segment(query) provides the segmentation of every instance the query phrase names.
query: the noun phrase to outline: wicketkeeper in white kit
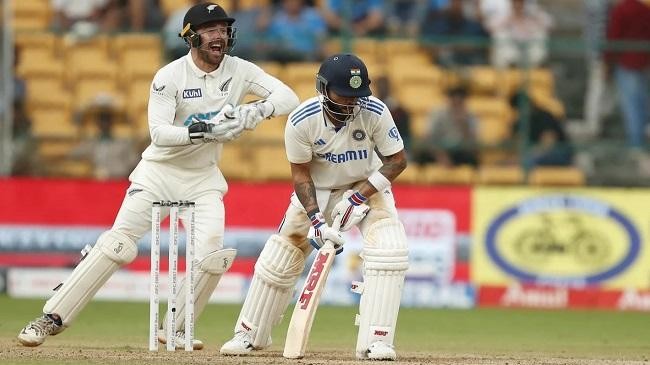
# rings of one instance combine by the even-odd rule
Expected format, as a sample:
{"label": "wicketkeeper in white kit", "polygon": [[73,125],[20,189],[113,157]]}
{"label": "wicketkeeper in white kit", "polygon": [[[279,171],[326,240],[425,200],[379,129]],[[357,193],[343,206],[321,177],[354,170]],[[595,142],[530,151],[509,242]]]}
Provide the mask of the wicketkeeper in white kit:
{"label": "wicketkeeper in white kit", "polygon": [[[256,263],[251,285],[234,329],[235,335],[219,351],[226,355],[242,355],[270,346],[272,327],[279,323],[292,297],[296,283],[304,268],[306,258],[312,250],[311,241],[321,247],[327,239],[342,249],[343,240],[339,231],[332,228],[334,217],[341,215],[341,230],[346,231],[357,224],[363,236],[363,283],[357,324],[359,329],[355,355],[360,359],[394,360],[396,355],[393,345],[404,277],[408,266],[408,249],[403,225],[399,221],[390,184],[406,167],[407,161],[403,143],[389,110],[383,102],[372,96],[367,68],[359,58],[350,54],[339,54],[328,58],[321,65],[316,78],[317,97],[310,98],[291,113],[285,128],[285,146],[292,173],[294,191],[278,233],[269,238]],[[313,240],[308,239],[308,233],[313,225],[315,236]]]}
{"label": "wicketkeeper in white kit", "polygon": [[[131,182],[112,228],[101,235],[94,246],[46,303],[43,309],[44,314],[25,326],[17,337],[24,346],[37,346],[43,343],[47,336],[56,335],[72,324],[79,313],[105,283],[120,267],[133,261],[138,253],[136,243],[151,227],[151,209],[153,201],[195,201],[196,224],[196,255],[198,271],[195,282],[195,317],[199,316],[223,274],[230,266],[235,254],[234,249],[223,249],[224,225],[224,212],[223,197],[227,190],[227,184],[217,165],[224,143],[235,139],[245,130],[252,130],[264,119],[274,116],[289,114],[299,103],[298,97],[289,87],[248,61],[227,55],[236,41],[235,19],[229,17],[221,6],[211,3],[203,3],[191,7],[185,15],[180,36],[186,41],[190,49],[188,54],[162,67],[155,75],[150,89],[148,115],[151,143],[143,153],[141,160],[129,177]],[[185,280],[179,289],[175,340],[177,348],[184,348],[184,312]],[[251,93],[261,98],[258,102],[240,105],[245,95]],[[194,349],[203,348],[201,341],[195,340]],[[189,217],[181,211],[181,220],[184,224]],[[170,212],[167,206],[163,211],[163,218]],[[158,340],[166,342],[163,331]]]}

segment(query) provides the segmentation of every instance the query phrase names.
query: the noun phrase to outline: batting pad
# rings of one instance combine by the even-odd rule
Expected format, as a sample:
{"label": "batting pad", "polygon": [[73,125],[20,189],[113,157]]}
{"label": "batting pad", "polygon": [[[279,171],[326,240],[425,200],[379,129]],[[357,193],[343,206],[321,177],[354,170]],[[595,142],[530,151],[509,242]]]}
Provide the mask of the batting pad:
{"label": "batting pad", "polygon": [[[197,263],[197,272],[195,276],[194,291],[195,295],[194,306],[194,311],[195,324],[204,309],[210,297],[216,288],[223,274],[229,270],[233,262],[236,255],[236,249],[228,248],[215,251],[205,256],[201,261]],[[187,274],[180,284],[176,299],[176,321],[175,332],[184,330],[185,320],[185,311],[186,305],[185,298],[187,287]],[[167,315],[162,324],[166,330]],[[163,331],[164,335],[168,332]]]}
{"label": "batting pad", "polygon": [[113,231],[105,231],[98,239],[95,245],[76,267],[68,279],[62,284],[51,298],[44,305],[43,312],[58,314],[66,327],[72,323],[78,314],[97,292],[120,267],[134,260],[137,254],[137,246],[130,238],[123,234]]}
{"label": "batting pad", "polygon": [[272,327],[279,323],[290,301],[297,281],[304,268],[305,262],[305,257],[302,251],[289,242],[278,235],[272,235],[266,243],[256,263],[254,275],[235,328],[235,332],[242,331],[249,332],[253,341],[253,346],[257,349],[268,347],[271,343],[270,338]]}
{"label": "batting pad", "polygon": [[367,358],[369,346],[378,340],[392,346],[395,332],[405,274],[408,267],[408,252],[405,232],[401,222],[393,219],[383,219],[373,224],[368,230],[362,254],[363,260],[363,271],[364,283],[360,286],[361,296],[358,320],[359,330],[356,350],[358,358],[362,359]]}

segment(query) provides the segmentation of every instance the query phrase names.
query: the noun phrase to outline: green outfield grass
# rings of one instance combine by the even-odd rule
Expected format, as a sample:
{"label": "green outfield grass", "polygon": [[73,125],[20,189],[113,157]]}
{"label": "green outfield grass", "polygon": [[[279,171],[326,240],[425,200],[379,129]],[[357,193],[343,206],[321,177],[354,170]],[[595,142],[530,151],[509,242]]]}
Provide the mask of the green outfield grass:
{"label": "green outfield grass", "polygon": [[[630,312],[518,310],[486,309],[464,310],[427,310],[406,308],[400,312],[396,345],[400,352],[421,353],[444,357],[462,354],[484,358],[489,356],[533,359],[538,356],[561,358],[630,360],[648,363],[650,356],[650,314]],[[51,346],[66,347],[127,349],[131,351],[146,351],[148,327],[148,303],[91,302],[79,317],[76,323],[62,334],[48,340],[46,349]],[[357,328],[353,325],[356,309],[349,307],[321,307],[318,312],[310,343],[310,348],[330,349],[353,356]],[[8,347],[19,346],[13,340],[22,326],[41,311],[44,300],[19,300],[0,295],[0,343],[0,364]],[[215,351],[230,337],[239,309],[239,305],[209,305],[197,325],[196,336],[204,341],[209,351]],[[275,330],[272,350],[281,351],[290,311],[281,325]],[[28,364],[28,359],[14,359],[15,363]]]}

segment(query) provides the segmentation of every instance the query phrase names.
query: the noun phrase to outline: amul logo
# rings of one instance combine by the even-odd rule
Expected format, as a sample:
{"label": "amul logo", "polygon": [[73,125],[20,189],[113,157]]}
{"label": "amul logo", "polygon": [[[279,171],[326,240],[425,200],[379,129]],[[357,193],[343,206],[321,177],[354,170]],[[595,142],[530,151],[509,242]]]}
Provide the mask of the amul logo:
{"label": "amul logo", "polygon": [[388,331],[379,330],[375,330],[374,333],[375,336],[386,336],[388,335]]}
{"label": "amul logo", "polygon": [[308,276],[306,285],[303,291],[300,296],[299,302],[303,304],[299,307],[303,310],[307,308],[312,298],[314,292],[320,279],[326,262],[330,255],[330,253],[326,253],[320,252],[316,258],[316,261],[313,266]]}

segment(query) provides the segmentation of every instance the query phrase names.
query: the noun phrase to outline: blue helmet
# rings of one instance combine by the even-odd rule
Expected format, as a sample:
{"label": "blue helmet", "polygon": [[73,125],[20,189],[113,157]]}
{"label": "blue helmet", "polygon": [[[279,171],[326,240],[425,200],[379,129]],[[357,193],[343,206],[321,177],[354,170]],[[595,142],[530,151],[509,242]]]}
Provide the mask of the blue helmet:
{"label": "blue helmet", "polygon": [[370,81],[367,68],[361,59],[352,54],[336,54],[326,59],[321,65],[316,78],[316,89],[323,97],[322,103],[324,108],[329,116],[339,122],[343,123],[354,118],[360,110],[360,102],[358,99],[355,104],[346,105],[335,102],[330,98],[329,92],[333,92],[339,96],[356,98],[367,97],[372,94],[370,87]]}

